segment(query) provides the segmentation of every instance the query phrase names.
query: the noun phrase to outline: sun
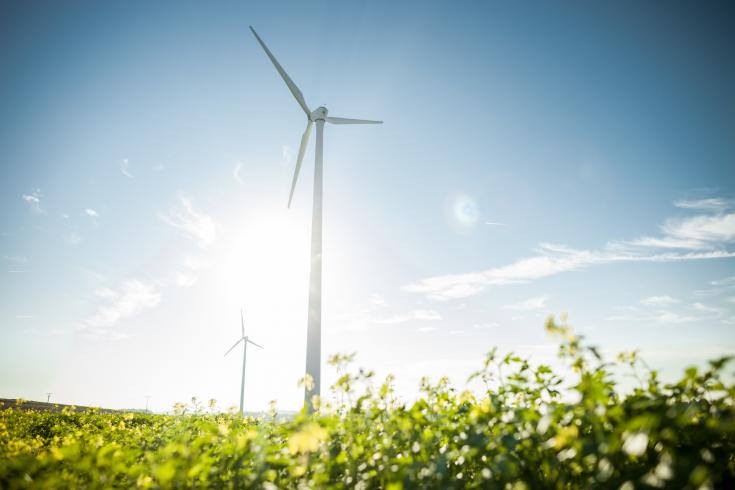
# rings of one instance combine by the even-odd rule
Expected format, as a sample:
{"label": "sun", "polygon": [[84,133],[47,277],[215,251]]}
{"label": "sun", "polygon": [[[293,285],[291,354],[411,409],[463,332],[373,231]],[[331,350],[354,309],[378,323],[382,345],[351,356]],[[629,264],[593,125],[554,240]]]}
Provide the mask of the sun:
{"label": "sun", "polygon": [[302,223],[285,213],[275,213],[239,223],[227,223],[222,226],[222,231],[218,246],[213,251],[211,269],[215,277],[231,300],[249,304],[251,308],[264,309],[278,309],[279,305],[290,304],[296,298],[301,298],[308,287],[308,233]]}

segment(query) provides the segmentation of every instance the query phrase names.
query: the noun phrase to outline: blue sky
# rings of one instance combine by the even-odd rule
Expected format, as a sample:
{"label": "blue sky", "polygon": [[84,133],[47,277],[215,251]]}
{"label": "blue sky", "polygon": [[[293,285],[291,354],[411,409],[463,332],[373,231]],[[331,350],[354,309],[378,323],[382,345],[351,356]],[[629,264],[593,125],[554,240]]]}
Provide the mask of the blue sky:
{"label": "blue sky", "polygon": [[221,356],[238,336],[240,307],[245,310],[248,333],[267,349],[249,354],[246,409],[264,409],[272,398],[287,410],[299,406],[301,394],[295,380],[303,376],[313,147],[309,147],[291,211],[285,206],[304,115],[246,27],[253,24],[313,107],[326,103],[331,115],[384,120],[383,126],[328,126],[325,133],[324,313],[323,353],[358,351],[359,364],[398,375],[398,393],[411,398],[421,376],[449,375],[459,387],[493,344],[548,362],[555,348],[542,329],[547,314],[569,312],[571,324],[609,352],[637,348],[669,378],[686,366],[735,351],[735,114],[732,7],[715,3],[539,3],[362,2],[294,2],[255,7],[242,3],[148,2],[3,2],[0,11],[0,237],[0,396],[42,399],[49,390],[57,401],[119,407],[151,406],[160,411],[196,395],[231,406],[239,399],[239,358]]}

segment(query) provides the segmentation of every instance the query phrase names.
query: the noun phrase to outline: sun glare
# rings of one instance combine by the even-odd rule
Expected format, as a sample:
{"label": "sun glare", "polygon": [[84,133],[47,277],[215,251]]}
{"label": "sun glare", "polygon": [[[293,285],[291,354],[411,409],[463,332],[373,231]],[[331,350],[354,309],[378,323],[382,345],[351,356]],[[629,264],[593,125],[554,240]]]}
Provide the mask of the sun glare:
{"label": "sun glare", "polygon": [[238,225],[232,222],[223,230],[221,244],[215,249],[211,271],[225,294],[229,295],[229,300],[242,304],[254,313],[259,310],[279,310],[286,304],[303,297],[308,281],[308,235],[303,226],[294,219],[286,216],[266,216],[251,222]]}

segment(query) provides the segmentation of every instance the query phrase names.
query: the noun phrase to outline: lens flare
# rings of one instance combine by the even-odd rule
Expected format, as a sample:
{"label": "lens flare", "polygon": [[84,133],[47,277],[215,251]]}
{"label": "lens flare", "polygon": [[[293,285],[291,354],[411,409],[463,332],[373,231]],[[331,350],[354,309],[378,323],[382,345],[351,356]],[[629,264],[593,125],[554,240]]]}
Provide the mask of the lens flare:
{"label": "lens flare", "polygon": [[470,197],[465,195],[461,195],[456,197],[452,205],[453,215],[457,223],[468,228],[474,226],[477,222],[479,218],[479,210],[476,201]]}

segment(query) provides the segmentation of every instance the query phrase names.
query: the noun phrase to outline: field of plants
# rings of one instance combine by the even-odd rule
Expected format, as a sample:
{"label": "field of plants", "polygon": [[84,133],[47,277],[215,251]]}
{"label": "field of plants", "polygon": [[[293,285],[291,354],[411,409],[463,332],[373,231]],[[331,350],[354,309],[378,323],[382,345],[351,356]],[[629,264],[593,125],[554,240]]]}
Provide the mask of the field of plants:
{"label": "field of plants", "polygon": [[[515,355],[499,356],[492,350],[474,377],[487,387],[481,394],[455,391],[446,380],[422,384],[422,397],[409,404],[394,397],[390,378],[374,385],[372,372],[350,369],[351,355],[331,358],[342,378],[332,387],[334,403],[320,405],[316,399],[317,413],[280,421],[273,415],[253,418],[221,413],[196,402],[178,406],[174,415],[64,411],[59,413],[9,409],[0,411],[0,489],[31,488],[387,488],[488,488],[509,489],[566,488],[701,488],[735,488],[735,387],[725,359],[712,361],[706,370],[688,369],[677,383],[665,384],[632,353],[623,353],[613,362],[607,362],[562,322],[548,319],[547,330],[561,339],[559,355],[567,367],[563,377],[546,366],[533,366]],[[624,392],[616,387],[612,373],[625,370],[636,378],[637,387]]]}

